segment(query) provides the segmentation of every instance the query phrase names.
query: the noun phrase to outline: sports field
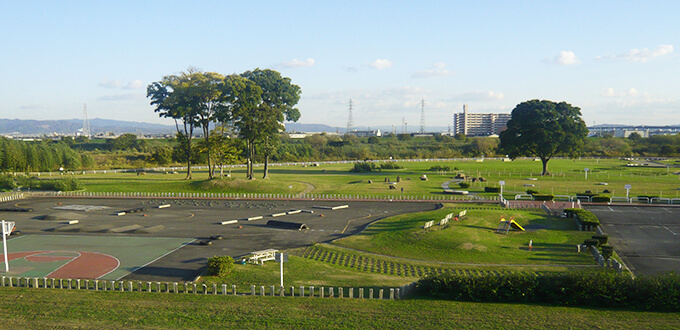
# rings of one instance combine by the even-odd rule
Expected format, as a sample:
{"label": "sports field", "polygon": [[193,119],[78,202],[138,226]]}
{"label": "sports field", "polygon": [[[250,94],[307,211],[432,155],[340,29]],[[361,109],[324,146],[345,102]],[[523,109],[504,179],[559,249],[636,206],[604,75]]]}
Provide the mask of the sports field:
{"label": "sports field", "polygon": [[[92,236],[58,235],[26,235],[10,239],[8,255],[10,270],[5,276],[28,277],[71,278],[117,280],[158,259],[192,242],[195,239],[179,238]],[[0,267],[4,268],[4,257]]]}

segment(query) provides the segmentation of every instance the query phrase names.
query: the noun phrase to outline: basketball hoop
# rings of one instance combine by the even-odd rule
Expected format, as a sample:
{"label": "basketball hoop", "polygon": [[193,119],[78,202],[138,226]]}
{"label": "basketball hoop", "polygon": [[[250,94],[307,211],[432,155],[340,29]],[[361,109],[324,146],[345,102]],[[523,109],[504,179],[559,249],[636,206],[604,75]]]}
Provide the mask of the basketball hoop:
{"label": "basketball hoop", "polygon": [[1,222],[2,229],[3,249],[4,255],[5,269],[8,274],[9,271],[8,254],[7,250],[6,237],[10,235],[14,229],[15,227],[15,222],[10,222],[3,220]]}

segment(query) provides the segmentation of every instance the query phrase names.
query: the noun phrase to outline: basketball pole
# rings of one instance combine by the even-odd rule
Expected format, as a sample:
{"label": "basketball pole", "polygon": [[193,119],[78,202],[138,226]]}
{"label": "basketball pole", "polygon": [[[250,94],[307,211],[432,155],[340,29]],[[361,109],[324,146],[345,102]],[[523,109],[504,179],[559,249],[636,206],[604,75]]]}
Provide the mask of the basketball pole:
{"label": "basketball pole", "polygon": [[7,251],[6,234],[6,223],[3,219],[1,223],[2,227],[2,231],[3,247],[4,256],[5,268],[7,274],[9,271],[8,255]]}

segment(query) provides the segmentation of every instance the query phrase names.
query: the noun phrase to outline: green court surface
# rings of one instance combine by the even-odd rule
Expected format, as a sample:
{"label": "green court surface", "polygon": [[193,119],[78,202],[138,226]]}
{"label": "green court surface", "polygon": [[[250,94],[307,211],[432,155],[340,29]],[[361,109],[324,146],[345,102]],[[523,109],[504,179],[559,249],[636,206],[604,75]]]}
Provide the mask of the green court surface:
{"label": "green court surface", "polygon": [[[28,235],[13,238],[7,241],[10,273],[3,273],[4,276],[31,277],[75,278],[96,278],[106,280],[116,280],[194,241],[190,238],[127,237],[54,235],[45,236],[39,235]],[[0,270],[4,270],[4,254],[0,259]]]}

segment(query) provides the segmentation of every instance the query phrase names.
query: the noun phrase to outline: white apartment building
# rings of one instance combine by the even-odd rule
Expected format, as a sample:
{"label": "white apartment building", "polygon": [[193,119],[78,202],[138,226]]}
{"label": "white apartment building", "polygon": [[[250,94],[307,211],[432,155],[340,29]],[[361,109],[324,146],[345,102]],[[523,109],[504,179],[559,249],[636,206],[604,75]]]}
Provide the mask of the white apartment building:
{"label": "white apartment building", "polygon": [[463,112],[455,114],[453,120],[454,134],[462,133],[467,136],[483,136],[496,135],[506,128],[507,123],[511,118],[511,114],[493,113],[468,113],[467,105],[463,105]]}

